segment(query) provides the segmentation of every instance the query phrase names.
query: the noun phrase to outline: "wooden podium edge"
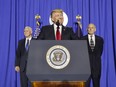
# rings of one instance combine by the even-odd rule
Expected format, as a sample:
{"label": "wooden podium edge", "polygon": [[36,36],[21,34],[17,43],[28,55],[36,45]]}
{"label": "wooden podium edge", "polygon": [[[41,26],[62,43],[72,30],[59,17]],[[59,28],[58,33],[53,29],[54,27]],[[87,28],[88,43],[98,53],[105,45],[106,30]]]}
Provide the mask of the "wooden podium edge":
{"label": "wooden podium edge", "polygon": [[85,87],[85,81],[36,81],[32,82],[33,86],[34,87]]}

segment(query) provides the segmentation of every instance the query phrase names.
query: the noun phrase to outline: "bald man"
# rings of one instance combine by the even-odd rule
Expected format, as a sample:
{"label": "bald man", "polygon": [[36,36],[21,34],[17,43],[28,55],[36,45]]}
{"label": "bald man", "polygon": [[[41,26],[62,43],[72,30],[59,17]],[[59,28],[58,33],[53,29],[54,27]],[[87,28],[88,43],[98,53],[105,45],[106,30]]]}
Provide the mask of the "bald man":
{"label": "bald man", "polygon": [[87,82],[86,85],[86,87],[90,87],[90,82],[91,78],[93,82],[93,87],[100,87],[100,83],[101,71],[101,57],[103,49],[103,42],[104,44],[103,38],[97,35],[95,35],[96,30],[96,26],[95,25],[91,23],[90,25],[89,23],[87,30],[87,32],[89,33],[81,38],[87,40],[88,44],[88,49],[90,61],[91,73],[90,77]]}
{"label": "bald man", "polygon": [[28,87],[28,79],[26,75],[26,68],[27,60],[28,52],[28,48],[30,44],[30,42],[32,38],[32,28],[28,26],[27,25],[24,29],[24,34],[25,38],[20,40],[19,39],[18,46],[18,47],[16,51],[16,55],[15,66],[15,70],[16,72],[20,72],[20,77],[21,87]]}

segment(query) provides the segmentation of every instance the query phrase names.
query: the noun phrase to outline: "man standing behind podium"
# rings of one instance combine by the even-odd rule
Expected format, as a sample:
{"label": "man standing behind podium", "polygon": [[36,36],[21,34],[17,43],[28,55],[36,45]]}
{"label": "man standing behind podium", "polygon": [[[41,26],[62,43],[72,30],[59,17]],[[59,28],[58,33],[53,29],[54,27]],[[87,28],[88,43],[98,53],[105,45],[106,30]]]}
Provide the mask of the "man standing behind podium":
{"label": "man standing behind podium", "polygon": [[52,11],[51,14],[51,19],[53,23],[53,25],[51,25],[43,26],[41,30],[40,34],[37,39],[44,40],[73,40],[77,39],[76,35],[74,33],[72,28],[67,27],[63,26],[64,19],[63,15],[63,11],[60,9],[56,9]]}
{"label": "man standing behind podium", "polygon": [[28,87],[29,84],[31,87],[31,83],[27,81],[29,80],[28,79],[26,75],[26,68],[28,53],[28,51],[31,39],[32,39],[32,28],[28,26],[26,26],[24,30],[24,32],[25,38],[20,40],[19,39],[18,45],[18,49],[17,47],[16,54],[15,67],[15,71],[20,72],[20,77],[21,87]]}
{"label": "man standing behind podium", "polygon": [[89,24],[87,29],[88,33],[89,34],[85,36],[81,39],[83,39],[87,40],[88,44],[88,49],[90,61],[91,73],[90,77],[86,84],[86,87],[90,87],[90,81],[92,78],[93,83],[93,87],[100,87],[100,83],[101,71],[101,57],[103,49],[103,42],[104,44],[103,38],[94,34],[96,30],[96,28],[94,24]]}

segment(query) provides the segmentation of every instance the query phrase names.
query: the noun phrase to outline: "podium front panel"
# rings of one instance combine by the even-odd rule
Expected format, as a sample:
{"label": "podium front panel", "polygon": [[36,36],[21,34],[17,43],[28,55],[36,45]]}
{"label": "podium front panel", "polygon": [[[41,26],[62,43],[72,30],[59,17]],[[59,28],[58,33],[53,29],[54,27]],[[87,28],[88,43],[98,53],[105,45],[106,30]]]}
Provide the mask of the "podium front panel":
{"label": "podium front panel", "polygon": [[[30,45],[28,57],[27,66],[27,72],[26,72],[28,77],[30,81],[85,81],[89,78],[90,74],[90,65],[88,53],[87,42],[84,40],[63,40],[59,41],[53,40],[32,40]],[[55,46],[62,46],[68,50],[70,57],[69,63],[64,68],[60,69],[56,69],[52,67],[48,64],[48,62],[46,58],[48,51]],[[56,65],[57,67],[57,64]]]}

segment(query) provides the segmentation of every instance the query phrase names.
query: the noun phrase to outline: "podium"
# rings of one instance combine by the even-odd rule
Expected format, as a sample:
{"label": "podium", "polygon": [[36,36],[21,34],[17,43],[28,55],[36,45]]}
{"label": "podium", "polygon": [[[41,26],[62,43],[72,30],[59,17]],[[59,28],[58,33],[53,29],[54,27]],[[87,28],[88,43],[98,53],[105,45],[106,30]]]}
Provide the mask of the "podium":
{"label": "podium", "polygon": [[62,82],[60,81],[67,82],[76,82],[74,81],[81,82],[86,82],[90,75],[90,65],[89,60],[88,49],[86,40],[59,40],[61,41],[53,40],[32,40],[31,42],[28,56],[27,67],[26,73],[28,77],[31,82],[52,82],[50,81],[57,82]]}

